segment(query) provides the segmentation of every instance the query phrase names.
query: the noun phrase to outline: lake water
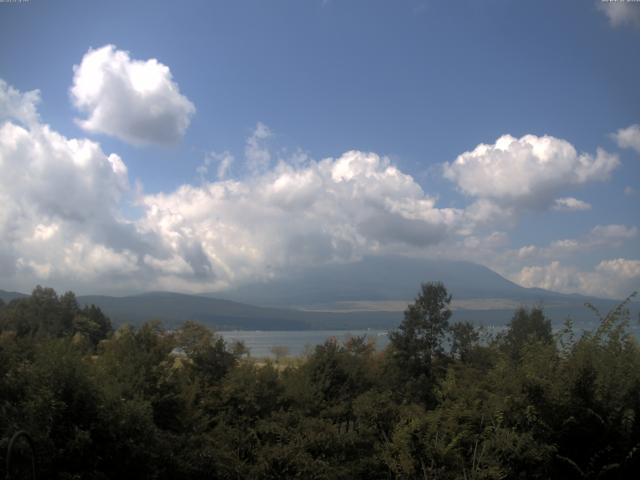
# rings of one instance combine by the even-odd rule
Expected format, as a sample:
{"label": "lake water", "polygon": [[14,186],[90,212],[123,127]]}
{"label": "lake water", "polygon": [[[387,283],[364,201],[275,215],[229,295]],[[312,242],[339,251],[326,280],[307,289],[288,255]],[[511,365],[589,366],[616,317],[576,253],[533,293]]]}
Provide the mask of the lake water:
{"label": "lake water", "polygon": [[[249,349],[252,357],[264,358],[268,357],[273,358],[272,348],[278,346],[288,347],[288,356],[300,356],[311,350],[316,346],[324,343],[327,339],[334,337],[342,343],[350,337],[365,335],[376,342],[376,349],[383,349],[388,345],[389,341],[388,331],[384,330],[366,329],[368,330],[321,330],[299,331],[218,331],[228,343],[238,340],[243,342]],[[490,335],[494,335],[503,330],[505,326],[484,326],[485,332]],[[636,325],[630,327],[630,331],[640,340],[640,326]],[[575,330],[577,338],[583,332],[578,326]],[[589,329],[595,329],[594,325]]]}
{"label": "lake water", "polygon": [[273,357],[271,349],[276,346],[288,347],[289,356],[299,356],[321,344],[331,337],[335,337],[338,341],[342,342],[352,337],[365,335],[375,341],[376,348],[383,349],[389,342],[387,331],[383,330],[339,330],[331,331],[327,330],[313,331],[217,331],[229,343],[235,341],[242,341],[249,349],[252,357]]}

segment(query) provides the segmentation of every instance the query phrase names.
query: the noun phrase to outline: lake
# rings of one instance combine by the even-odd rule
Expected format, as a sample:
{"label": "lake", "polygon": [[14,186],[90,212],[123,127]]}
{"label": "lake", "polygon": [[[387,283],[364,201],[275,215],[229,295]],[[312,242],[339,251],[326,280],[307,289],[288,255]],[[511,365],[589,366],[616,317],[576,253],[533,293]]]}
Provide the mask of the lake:
{"label": "lake", "polygon": [[[245,330],[223,331],[216,331],[229,343],[237,340],[243,342],[250,350],[251,357],[275,357],[270,350],[276,346],[283,346],[288,348],[288,356],[298,356],[302,355],[316,346],[324,343],[328,338],[335,337],[340,343],[351,337],[364,335],[374,340],[377,349],[384,349],[389,342],[388,330],[366,329],[368,330],[318,330],[296,331],[249,331]],[[484,331],[490,335],[494,335],[504,330],[505,326],[485,326]],[[640,341],[640,326],[635,325],[628,328]],[[583,331],[581,327],[575,327],[576,337],[580,336]],[[557,325],[553,333],[557,333],[559,327]],[[590,330],[596,329],[595,325],[591,325]]]}
{"label": "lake", "polygon": [[384,348],[389,342],[387,330],[322,330],[300,331],[221,331],[215,332],[221,335],[229,343],[235,341],[242,341],[249,349],[252,357],[273,357],[271,350],[274,346],[287,346],[290,356],[299,356],[318,345],[323,344],[327,339],[334,337],[339,341],[345,341],[350,337],[361,336],[365,335],[374,340],[378,349]]}

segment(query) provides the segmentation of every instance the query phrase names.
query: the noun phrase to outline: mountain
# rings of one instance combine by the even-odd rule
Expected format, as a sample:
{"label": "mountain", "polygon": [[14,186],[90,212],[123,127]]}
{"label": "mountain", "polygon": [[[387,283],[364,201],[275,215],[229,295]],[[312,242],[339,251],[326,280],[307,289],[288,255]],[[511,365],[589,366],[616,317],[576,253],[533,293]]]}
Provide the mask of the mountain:
{"label": "mountain", "polygon": [[471,262],[415,259],[396,256],[366,257],[356,263],[328,265],[298,271],[286,278],[273,280],[267,283],[254,283],[226,291],[212,293],[207,296],[246,302],[266,306],[313,306],[359,301],[410,300],[417,294],[421,283],[429,281],[442,281],[455,299],[498,298],[527,301],[536,300],[577,298],[573,295],[566,295],[539,289],[524,288],[506,279],[488,268]]}
{"label": "mountain", "polygon": [[537,288],[524,288],[508,280],[486,267],[469,262],[461,261],[415,259],[398,256],[366,257],[355,263],[330,265],[300,270],[287,278],[271,280],[267,283],[256,283],[206,295],[231,300],[239,300],[256,305],[296,308],[318,312],[395,312],[399,315],[418,293],[421,283],[429,281],[442,281],[453,297],[454,318],[488,324],[502,324],[507,322],[517,307],[540,305],[557,324],[568,317],[593,320],[595,316],[585,307],[585,303],[591,303],[604,313],[618,305],[618,301],[584,296],[576,294],[563,294]]}
{"label": "mountain", "polygon": [[193,320],[223,328],[233,328],[292,329],[296,330],[308,327],[302,322],[295,320],[289,311],[256,307],[237,302],[184,294],[165,292],[152,292],[138,295],[119,297],[92,295],[78,296],[78,302],[84,305],[93,304],[99,307],[116,323],[129,323],[138,324],[151,319],[160,320],[169,325],[174,325],[187,320]]}
{"label": "mountain", "polygon": [[[598,318],[583,305],[589,301],[605,314],[617,305],[618,301],[558,293],[540,289],[523,288],[485,267],[468,262],[437,260],[421,260],[389,256],[385,257],[366,257],[360,262],[299,270],[286,279],[274,279],[269,282],[247,285],[226,291],[203,295],[193,295],[165,292],[157,292],[120,297],[97,295],[78,296],[78,300],[82,305],[96,304],[117,324],[128,323],[137,324],[156,318],[171,327],[188,320],[194,320],[218,329],[281,330],[395,328],[402,321],[404,308],[417,296],[421,282],[442,281],[453,296],[453,321],[470,321],[478,324],[499,325],[507,323],[518,306],[541,305],[556,325],[570,316],[585,328],[592,328]],[[0,291],[0,296],[5,302],[24,295],[19,293]],[[631,307],[633,317],[637,316],[639,304],[635,302]]]}
{"label": "mountain", "polygon": [[1,290],[0,291],[0,300],[5,301],[3,302],[7,303],[15,299],[22,298],[23,298],[29,295],[27,295],[22,293],[9,291]]}
{"label": "mountain", "polygon": [[[143,294],[119,297],[102,295],[83,295],[76,297],[80,305],[95,305],[101,308],[116,326],[124,323],[139,324],[149,320],[160,320],[169,328],[177,326],[187,320],[194,320],[218,330],[240,329],[247,330],[275,330],[340,329],[393,328],[400,322],[401,316],[396,312],[310,312],[286,308],[265,308],[227,300],[200,296],[168,292],[152,292]],[[29,296],[22,293],[0,290],[0,297],[5,303]]]}
{"label": "mountain", "polygon": [[175,326],[187,320],[194,320],[218,329],[289,330],[352,328],[386,328],[397,325],[400,320],[399,315],[388,312],[312,312],[281,308],[264,308],[237,302],[201,296],[166,292],[153,292],[140,295],[120,297],[89,295],[77,297],[81,305],[93,304],[99,307],[117,324],[127,323],[138,324],[148,320],[160,320],[169,327]]}

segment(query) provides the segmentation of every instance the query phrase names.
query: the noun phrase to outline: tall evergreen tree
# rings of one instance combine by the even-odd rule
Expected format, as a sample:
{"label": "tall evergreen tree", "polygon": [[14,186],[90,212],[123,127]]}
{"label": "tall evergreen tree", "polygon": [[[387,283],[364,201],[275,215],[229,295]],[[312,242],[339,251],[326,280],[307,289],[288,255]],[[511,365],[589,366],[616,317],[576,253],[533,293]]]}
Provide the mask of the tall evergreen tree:
{"label": "tall evergreen tree", "polygon": [[433,365],[434,358],[443,354],[443,341],[448,331],[451,314],[450,308],[451,296],[441,282],[429,283],[422,284],[420,294],[404,313],[404,319],[397,331],[391,333],[390,338],[393,363],[395,367],[393,375],[405,385],[407,392],[411,398],[429,403],[433,401],[433,388],[435,379]]}

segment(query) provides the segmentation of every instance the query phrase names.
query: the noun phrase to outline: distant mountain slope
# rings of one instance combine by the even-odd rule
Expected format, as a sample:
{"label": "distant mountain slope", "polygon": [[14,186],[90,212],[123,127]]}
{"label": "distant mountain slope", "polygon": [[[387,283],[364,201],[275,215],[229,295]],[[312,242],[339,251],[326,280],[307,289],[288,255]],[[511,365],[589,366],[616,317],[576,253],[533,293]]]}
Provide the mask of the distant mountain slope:
{"label": "distant mountain slope", "polygon": [[[557,325],[569,316],[585,327],[593,326],[598,319],[583,305],[588,301],[605,313],[617,305],[619,301],[564,294],[538,289],[523,288],[485,267],[467,262],[420,260],[392,256],[386,257],[368,257],[354,264],[326,266],[298,271],[290,277],[241,287],[232,290],[205,295],[194,295],[160,292],[120,297],[94,295],[78,296],[80,304],[97,304],[116,324],[127,323],[137,324],[156,318],[171,327],[188,320],[194,320],[218,329],[279,330],[396,328],[403,319],[403,311],[417,294],[423,281],[442,281],[453,296],[453,321],[465,320],[480,324],[500,325],[507,323],[518,306],[542,305],[547,314]],[[20,293],[0,291],[0,298],[7,301],[24,296]],[[630,307],[635,319],[640,304],[636,302]]]}
{"label": "distant mountain slope", "polygon": [[84,305],[93,304],[99,307],[117,324],[126,323],[139,324],[148,320],[157,319],[169,326],[175,326],[187,320],[194,320],[219,329],[293,330],[345,328],[389,328],[397,325],[402,318],[395,312],[340,312],[336,313],[299,311],[291,309],[264,308],[231,301],[192,295],[164,292],[155,292],[146,294],[123,297],[97,296],[79,296],[78,301]]}
{"label": "distant mountain slope", "polygon": [[344,302],[365,301],[412,300],[418,292],[422,282],[441,280],[456,300],[495,298],[526,302],[535,301],[561,301],[574,303],[586,298],[578,295],[567,295],[540,289],[523,288],[484,266],[468,262],[456,261],[414,259],[398,256],[366,257],[361,261],[349,264],[329,265],[300,271],[284,279],[278,279],[265,283],[256,283],[221,292],[212,293],[208,296],[267,306],[303,306],[326,305]]}
{"label": "distant mountain slope", "polygon": [[98,306],[117,323],[132,323],[136,324],[153,319],[161,320],[171,326],[187,320],[194,320],[220,327],[241,328],[286,329],[300,329],[309,328],[302,322],[295,319],[291,312],[280,310],[262,308],[231,301],[184,294],[165,292],[153,292],[144,294],[124,297],[96,296],[91,295],[78,297],[78,301],[83,304],[94,304]]}
{"label": "distant mountain slope", "polygon": [[[524,288],[508,280],[486,267],[469,262],[459,261],[414,259],[398,256],[380,257],[365,257],[362,261],[350,264],[332,265],[302,270],[285,279],[276,279],[267,283],[257,283],[207,295],[232,300],[239,300],[256,305],[310,309],[316,311],[354,311],[378,313],[389,305],[395,305],[397,322],[401,321],[403,308],[417,296],[421,283],[429,281],[442,281],[453,296],[454,320],[466,320],[483,324],[503,324],[509,321],[515,309],[519,306],[541,305],[549,317],[557,324],[570,316],[586,326],[596,321],[594,314],[585,307],[585,303],[592,303],[604,314],[620,303],[616,300],[588,297],[576,294],[564,294],[537,288]],[[637,301],[632,307],[635,316],[639,307]]]}
{"label": "distant mountain slope", "polygon": [[22,293],[9,291],[1,290],[0,291],[0,299],[6,303],[10,302],[12,300],[19,298],[23,298],[27,296],[29,295],[27,295]]}
{"label": "distant mountain slope", "polygon": [[[225,300],[167,292],[163,293],[153,293],[124,297],[94,296],[81,296],[77,298],[82,305],[94,304],[100,307],[116,325],[125,323],[138,324],[155,319],[160,320],[168,327],[174,327],[188,320],[194,320],[219,330],[307,330],[362,329],[373,328],[392,329],[397,327],[403,319],[402,305],[395,311],[374,309],[340,310],[305,310],[259,307]],[[468,308],[454,307],[453,321],[470,321],[477,324],[494,325],[504,325],[511,319],[515,308],[512,304],[501,308]],[[573,317],[583,328],[590,328],[596,324],[597,318],[584,305],[584,300],[564,303],[544,303],[544,310],[557,326],[567,317]],[[593,299],[595,305],[605,313],[616,305],[615,301]],[[522,302],[520,304],[530,306],[538,301]],[[633,314],[637,315],[638,303]]]}

